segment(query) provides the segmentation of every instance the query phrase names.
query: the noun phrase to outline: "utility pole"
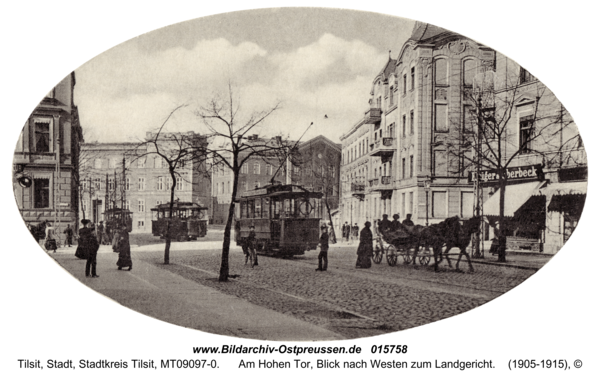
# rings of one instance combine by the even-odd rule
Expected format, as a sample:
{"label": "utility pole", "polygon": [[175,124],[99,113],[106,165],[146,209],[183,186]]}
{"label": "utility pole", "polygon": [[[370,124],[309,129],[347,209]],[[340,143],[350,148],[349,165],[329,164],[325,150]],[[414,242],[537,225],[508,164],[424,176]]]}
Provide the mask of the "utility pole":
{"label": "utility pole", "polygon": [[483,120],[481,95],[479,93],[477,103],[477,133],[476,156],[476,172],[474,182],[474,192],[475,196],[474,207],[474,216],[480,218],[480,223],[479,232],[475,233],[473,237],[473,243],[474,249],[472,249],[472,258],[483,258],[483,251],[481,247],[482,239],[481,234],[483,231],[482,223],[483,223],[482,211],[483,197],[482,199],[483,192],[480,180],[481,164],[482,142]]}

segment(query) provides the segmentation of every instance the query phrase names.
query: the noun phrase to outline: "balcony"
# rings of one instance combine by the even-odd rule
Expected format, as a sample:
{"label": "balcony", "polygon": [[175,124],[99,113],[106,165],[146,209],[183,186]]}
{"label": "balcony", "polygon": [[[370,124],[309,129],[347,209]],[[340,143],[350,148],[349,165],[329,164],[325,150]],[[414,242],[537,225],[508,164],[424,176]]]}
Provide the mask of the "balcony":
{"label": "balcony", "polygon": [[351,195],[360,199],[363,199],[365,194],[365,184],[362,182],[355,182],[351,183]]}
{"label": "balcony", "polygon": [[371,108],[365,112],[365,124],[373,124],[378,123],[381,121],[381,117],[382,111],[380,108]]}
{"label": "balcony", "polygon": [[369,188],[374,191],[384,191],[391,190],[392,188],[392,177],[390,176],[382,176],[378,179],[373,179],[369,180]]}
{"label": "balcony", "polygon": [[394,138],[389,137],[385,137],[378,140],[371,144],[369,154],[371,156],[379,156],[383,158],[388,158],[392,156],[395,150],[394,142]]}

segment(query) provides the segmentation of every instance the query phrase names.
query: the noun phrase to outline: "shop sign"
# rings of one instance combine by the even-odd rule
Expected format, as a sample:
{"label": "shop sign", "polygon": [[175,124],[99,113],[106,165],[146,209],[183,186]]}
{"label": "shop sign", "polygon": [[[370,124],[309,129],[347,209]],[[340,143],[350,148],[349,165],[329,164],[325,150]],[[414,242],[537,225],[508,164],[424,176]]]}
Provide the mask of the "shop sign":
{"label": "shop sign", "polygon": [[[543,174],[543,172],[541,164],[515,167],[510,167],[506,169],[507,180],[510,182],[520,181],[529,181],[538,180]],[[497,170],[483,170],[479,172],[480,182],[484,184],[490,184],[499,182],[500,177]],[[468,177],[468,182],[474,182],[477,174],[477,172],[470,171]]]}

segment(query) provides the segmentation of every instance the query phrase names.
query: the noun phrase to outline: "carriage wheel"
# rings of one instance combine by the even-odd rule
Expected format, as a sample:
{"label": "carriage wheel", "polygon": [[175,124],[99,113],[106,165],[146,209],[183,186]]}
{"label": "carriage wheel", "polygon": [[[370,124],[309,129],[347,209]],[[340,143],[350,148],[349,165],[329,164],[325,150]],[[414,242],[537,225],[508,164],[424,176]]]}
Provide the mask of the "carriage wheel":
{"label": "carriage wheel", "polygon": [[397,261],[397,257],[396,253],[397,253],[396,249],[393,245],[389,245],[386,251],[386,258],[389,266],[395,266]]}
{"label": "carriage wheel", "polygon": [[379,244],[376,244],[374,248],[373,261],[377,264],[381,263],[383,256],[383,251],[380,246]]}
{"label": "carriage wheel", "polygon": [[429,247],[422,247],[419,252],[420,252],[419,261],[421,265],[428,265],[432,254]]}

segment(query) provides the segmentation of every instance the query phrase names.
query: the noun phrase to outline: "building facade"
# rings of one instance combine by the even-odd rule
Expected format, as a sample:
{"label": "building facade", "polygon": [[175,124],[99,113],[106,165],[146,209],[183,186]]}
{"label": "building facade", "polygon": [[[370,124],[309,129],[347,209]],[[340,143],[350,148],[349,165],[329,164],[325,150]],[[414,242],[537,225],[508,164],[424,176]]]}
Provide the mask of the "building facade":
{"label": "building facade", "polygon": [[[132,143],[84,143],[81,150],[82,161],[80,165],[81,205],[82,210],[80,217],[84,216],[96,223],[104,220],[104,213],[107,208],[124,207],[132,212],[132,233],[151,233],[154,213],[150,210],[158,205],[170,202],[172,181],[166,160],[154,153],[152,145]],[[206,173],[205,161],[193,161],[187,160],[177,166],[175,184],[175,201],[191,202],[210,208],[210,176]],[[206,146],[206,138],[189,131],[185,136],[189,140],[196,139],[195,146]],[[167,151],[171,134],[166,134],[163,139],[157,141]],[[152,138],[153,134],[147,134],[147,139]]]}
{"label": "building facade", "polygon": [[[557,186],[561,175],[583,183],[587,177],[587,163],[577,128],[560,103],[545,86],[515,63],[488,47],[445,29],[417,22],[410,38],[403,44],[397,59],[390,59],[373,81],[368,109],[342,137],[342,192],[340,223],[362,223],[379,219],[385,214],[398,214],[403,220],[409,213],[417,224],[433,224],[453,216],[469,218],[477,214],[484,215],[486,220],[484,239],[493,237],[490,227],[495,225],[497,214],[485,214],[497,199],[492,199],[498,185],[472,180],[475,174],[493,170],[479,148],[487,143],[488,153],[498,146],[498,160],[510,170],[538,172],[527,180],[538,182],[528,184],[522,180],[509,180],[509,184],[523,184],[538,190],[537,195],[564,190]],[[536,237],[538,245],[547,244],[546,252],[556,251],[562,239],[573,230],[579,216],[550,211],[561,207],[556,204],[576,200],[552,201],[553,194],[545,195],[547,203],[538,215],[545,221],[534,233],[526,233],[514,222],[511,227],[513,240]],[[526,212],[517,207],[506,214],[514,220]],[[573,189],[569,193],[585,198],[585,189]],[[510,196],[522,191],[515,187],[509,191]],[[494,128],[499,131],[495,137],[488,131]],[[516,241],[510,248],[521,249]],[[575,209],[581,209],[583,204],[574,204]],[[520,245],[527,249],[527,241]]]}
{"label": "building facade", "polygon": [[[46,220],[62,230],[69,223],[72,228],[76,228],[78,208],[78,189],[75,178],[78,167],[79,155],[79,146],[83,139],[82,129],[79,121],[78,110],[74,103],[75,74],[71,73],[47,94],[26,121],[16,146],[13,161],[15,172],[13,184],[15,197],[25,223],[34,225]],[[23,178],[30,179],[30,186],[24,185]]]}

